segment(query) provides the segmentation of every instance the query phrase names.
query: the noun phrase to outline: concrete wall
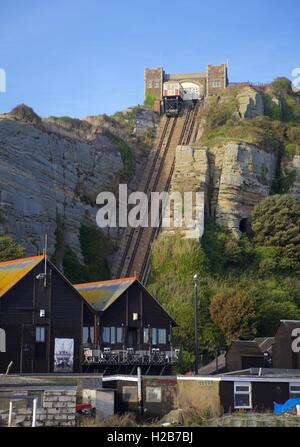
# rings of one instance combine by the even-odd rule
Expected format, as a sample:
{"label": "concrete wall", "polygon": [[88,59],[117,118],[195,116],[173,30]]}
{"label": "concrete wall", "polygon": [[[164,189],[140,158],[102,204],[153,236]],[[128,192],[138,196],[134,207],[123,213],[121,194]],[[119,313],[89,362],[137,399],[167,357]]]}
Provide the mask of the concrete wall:
{"label": "concrete wall", "polygon": [[220,416],[221,412],[220,394],[219,390],[220,386],[220,382],[217,380],[202,380],[201,378],[189,379],[182,379],[179,377],[177,378],[178,402],[179,408],[185,411],[195,410],[200,412],[210,410],[213,416]]}
{"label": "concrete wall", "polygon": [[82,403],[88,403],[92,405],[92,407],[96,409],[96,419],[103,419],[110,416],[114,415],[114,390],[96,389],[82,389]]}

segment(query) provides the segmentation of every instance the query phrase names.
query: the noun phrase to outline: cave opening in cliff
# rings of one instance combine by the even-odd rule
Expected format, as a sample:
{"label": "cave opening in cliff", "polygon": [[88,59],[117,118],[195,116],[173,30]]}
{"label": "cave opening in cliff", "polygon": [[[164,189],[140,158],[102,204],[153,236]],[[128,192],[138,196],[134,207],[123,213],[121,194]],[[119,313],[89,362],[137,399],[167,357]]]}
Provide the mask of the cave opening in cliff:
{"label": "cave opening in cliff", "polygon": [[243,233],[247,233],[248,231],[248,219],[246,218],[244,218],[240,220],[239,226],[239,230]]}

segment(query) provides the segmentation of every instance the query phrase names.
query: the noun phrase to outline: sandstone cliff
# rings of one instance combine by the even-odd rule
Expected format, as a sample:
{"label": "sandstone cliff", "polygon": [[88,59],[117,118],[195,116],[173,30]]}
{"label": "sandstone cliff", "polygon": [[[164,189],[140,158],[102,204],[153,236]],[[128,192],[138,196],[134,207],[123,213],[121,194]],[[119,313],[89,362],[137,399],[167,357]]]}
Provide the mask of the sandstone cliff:
{"label": "sandstone cliff", "polygon": [[[239,237],[247,228],[249,215],[256,204],[265,197],[274,192],[285,192],[300,200],[300,98],[289,91],[278,91],[278,83],[273,86],[254,88],[249,85],[237,85],[230,88],[219,97],[208,98],[204,104],[196,143],[189,146],[181,146],[177,147],[175,166],[171,184],[171,191],[203,191],[205,195],[205,206],[207,213],[220,225],[226,228]],[[284,89],[288,89],[288,81],[282,81]],[[188,232],[184,229],[178,232],[186,237]],[[170,230],[164,234],[174,234]]]}

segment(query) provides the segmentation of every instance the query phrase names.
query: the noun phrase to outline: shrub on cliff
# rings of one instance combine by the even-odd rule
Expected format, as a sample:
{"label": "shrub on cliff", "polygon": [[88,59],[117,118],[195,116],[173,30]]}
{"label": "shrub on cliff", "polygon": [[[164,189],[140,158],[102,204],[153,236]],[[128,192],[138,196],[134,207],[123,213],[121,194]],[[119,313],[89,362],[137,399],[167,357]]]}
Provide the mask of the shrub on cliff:
{"label": "shrub on cliff", "polygon": [[281,259],[281,263],[284,259],[287,266],[294,268],[299,268],[300,264],[300,235],[299,231],[300,225],[300,203],[288,195],[273,195],[261,201],[254,209],[251,216],[252,228],[254,232],[254,239],[257,244],[263,246],[267,246],[276,248]]}
{"label": "shrub on cliff", "polygon": [[41,124],[42,120],[41,119],[33,110],[33,109],[24,104],[19,104],[21,105],[18,105],[10,111],[10,115],[11,115],[20,120],[26,122],[33,124]]}
{"label": "shrub on cliff", "polygon": [[11,237],[7,236],[0,236],[0,262],[7,261],[22,258],[25,256],[25,251],[23,247],[22,247],[14,241]]}

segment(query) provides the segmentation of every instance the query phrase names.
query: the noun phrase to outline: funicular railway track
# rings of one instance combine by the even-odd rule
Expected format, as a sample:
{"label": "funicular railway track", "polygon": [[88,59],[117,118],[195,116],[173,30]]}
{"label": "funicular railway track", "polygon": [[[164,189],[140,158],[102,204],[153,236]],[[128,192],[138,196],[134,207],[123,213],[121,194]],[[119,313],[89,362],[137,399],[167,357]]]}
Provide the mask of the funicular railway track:
{"label": "funicular railway track", "polygon": [[[194,129],[199,106],[198,105],[194,108],[190,107],[186,109],[183,116],[175,117],[162,117],[161,131],[158,138],[157,150],[152,152],[149,157],[145,171],[146,174],[139,185],[139,191],[146,192],[148,199],[148,215],[150,215],[151,199],[151,191],[161,192],[169,190],[170,185],[174,169],[176,146],[184,144],[189,144],[195,138]],[[113,274],[114,278],[137,275],[141,282],[146,283],[148,279],[150,271],[149,259],[150,257],[151,244],[158,234],[160,228],[148,226],[135,228],[129,227],[125,229],[117,255],[115,259]]]}

